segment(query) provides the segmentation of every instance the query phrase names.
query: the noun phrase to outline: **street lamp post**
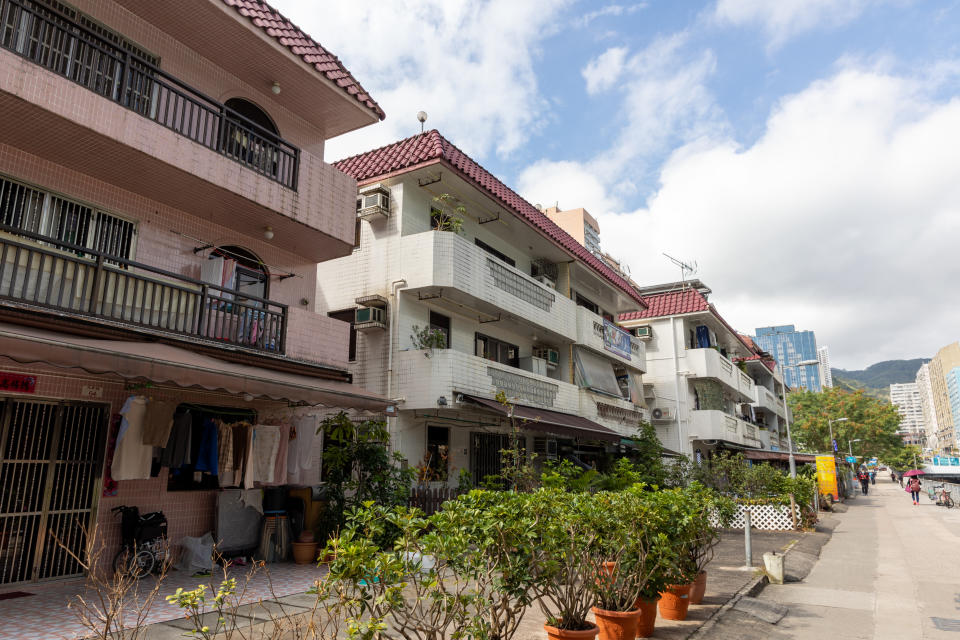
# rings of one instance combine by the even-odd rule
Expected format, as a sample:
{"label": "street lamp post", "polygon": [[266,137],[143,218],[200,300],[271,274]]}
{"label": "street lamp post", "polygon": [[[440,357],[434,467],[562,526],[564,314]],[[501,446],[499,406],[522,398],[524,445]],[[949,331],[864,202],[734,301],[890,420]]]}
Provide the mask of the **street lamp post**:
{"label": "street lamp post", "polygon": [[834,441],[834,438],[832,430],[832,424],[836,422],[842,422],[850,420],[846,417],[843,417],[835,419],[828,419],[828,425],[830,440],[830,448],[835,456],[836,452]]}
{"label": "street lamp post", "polygon": [[[790,424],[789,412],[786,399],[787,395],[787,388],[785,378],[783,382],[784,391],[783,395],[784,415],[786,423],[786,427],[788,440],[788,456],[789,470],[791,478],[796,478],[796,464],[794,455],[793,444],[791,433]],[[803,361],[792,365],[780,365],[783,369],[820,364],[817,359]]]}
{"label": "street lamp post", "polygon": [[863,440],[861,439],[851,439],[853,440],[848,440],[848,452],[851,457],[852,457],[852,442],[859,442]]}

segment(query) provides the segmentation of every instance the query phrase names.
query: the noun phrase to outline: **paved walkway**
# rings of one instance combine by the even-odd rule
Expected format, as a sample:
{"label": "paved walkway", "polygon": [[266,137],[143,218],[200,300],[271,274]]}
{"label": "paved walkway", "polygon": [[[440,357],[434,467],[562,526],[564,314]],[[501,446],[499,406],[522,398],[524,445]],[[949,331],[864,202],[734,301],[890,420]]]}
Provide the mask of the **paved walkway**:
{"label": "paved walkway", "polygon": [[838,516],[839,524],[823,549],[819,561],[804,581],[798,583],[766,586],[759,599],[787,605],[789,614],[775,626],[768,626],[766,634],[754,637],[822,640],[826,638],[883,640],[959,639],[960,632],[960,509],[949,510],[934,505],[923,492],[920,506],[913,506],[908,493],[885,477],[872,486],[870,496],[859,496],[848,502],[849,510]]}

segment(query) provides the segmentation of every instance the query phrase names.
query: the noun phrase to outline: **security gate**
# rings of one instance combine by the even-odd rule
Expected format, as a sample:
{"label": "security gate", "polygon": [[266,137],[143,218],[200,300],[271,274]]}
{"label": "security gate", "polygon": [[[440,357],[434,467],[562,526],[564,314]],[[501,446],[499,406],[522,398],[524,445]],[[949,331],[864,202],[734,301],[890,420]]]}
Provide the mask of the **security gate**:
{"label": "security gate", "polygon": [[83,574],[77,558],[83,558],[86,544],[85,530],[90,528],[101,482],[102,458],[108,418],[108,406],[88,403],[23,401],[0,398],[0,584],[21,583]]}

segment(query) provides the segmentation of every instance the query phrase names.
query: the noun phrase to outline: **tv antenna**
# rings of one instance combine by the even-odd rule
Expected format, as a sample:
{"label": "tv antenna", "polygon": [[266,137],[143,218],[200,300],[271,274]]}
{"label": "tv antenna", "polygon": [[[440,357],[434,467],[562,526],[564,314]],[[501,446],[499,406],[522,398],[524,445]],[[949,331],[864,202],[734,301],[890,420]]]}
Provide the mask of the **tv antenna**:
{"label": "tv antenna", "polygon": [[681,269],[681,281],[684,285],[688,276],[695,275],[698,271],[698,265],[696,261],[684,262],[665,253],[661,254],[666,257],[678,267]]}

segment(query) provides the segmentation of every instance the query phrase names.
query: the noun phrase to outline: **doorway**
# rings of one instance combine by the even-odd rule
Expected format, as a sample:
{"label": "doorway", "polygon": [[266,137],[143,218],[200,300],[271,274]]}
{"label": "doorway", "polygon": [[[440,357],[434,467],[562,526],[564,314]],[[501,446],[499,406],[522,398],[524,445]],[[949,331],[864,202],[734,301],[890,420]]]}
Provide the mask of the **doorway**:
{"label": "doorway", "polygon": [[0,505],[0,585],[31,582],[82,575],[83,569],[74,557],[83,558],[86,546],[86,533],[94,524],[95,510],[102,483],[103,453],[109,415],[107,405],[61,401],[25,401],[0,397]]}

